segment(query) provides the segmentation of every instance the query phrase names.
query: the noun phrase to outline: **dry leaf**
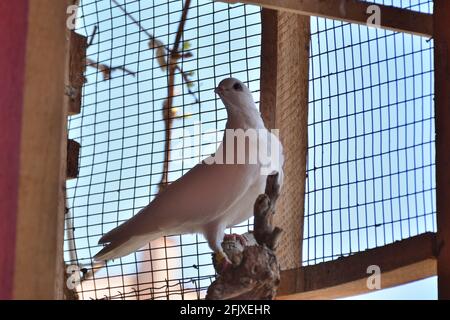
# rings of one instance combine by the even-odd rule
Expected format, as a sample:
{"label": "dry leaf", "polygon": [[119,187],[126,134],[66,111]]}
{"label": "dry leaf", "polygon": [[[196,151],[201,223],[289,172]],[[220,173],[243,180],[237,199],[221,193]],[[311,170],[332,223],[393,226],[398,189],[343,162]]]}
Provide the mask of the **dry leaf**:
{"label": "dry leaf", "polygon": [[149,41],[149,48],[151,49],[155,49],[156,51],[156,58],[159,65],[163,71],[166,71],[167,67],[166,54],[167,56],[166,51],[164,45],[160,40],[154,38]]}
{"label": "dry leaf", "polygon": [[106,80],[110,80],[112,72],[116,70],[121,70],[128,74],[132,75],[134,78],[135,74],[136,73],[122,66],[116,67],[111,67],[104,64],[101,64],[92,60],[92,59],[87,58],[86,60],[86,64],[91,67],[95,68],[103,74],[103,79]]}
{"label": "dry leaf", "polygon": [[86,64],[91,67],[95,68],[103,74],[103,79],[105,80],[109,80],[111,76],[111,68],[110,68],[104,64],[101,64],[92,60],[88,58],[86,60]]}

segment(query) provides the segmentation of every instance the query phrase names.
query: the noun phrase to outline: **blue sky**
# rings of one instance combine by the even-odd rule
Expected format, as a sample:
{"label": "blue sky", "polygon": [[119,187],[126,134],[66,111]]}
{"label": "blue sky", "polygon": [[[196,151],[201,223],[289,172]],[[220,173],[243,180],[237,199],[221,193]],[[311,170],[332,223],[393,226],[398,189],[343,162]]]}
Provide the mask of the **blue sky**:
{"label": "blue sky", "polygon": [[430,278],[413,282],[409,284],[386,289],[382,290],[376,290],[372,292],[365,294],[347,298],[343,299],[344,300],[412,300],[437,300],[437,277],[432,277]]}
{"label": "blue sky", "polygon": [[[428,231],[435,231],[434,111],[433,96],[433,42],[424,38],[318,18],[312,18],[308,133],[309,137],[307,190],[305,204],[305,239],[303,245],[303,261],[307,264],[328,261],[344,255],[383,245]],[[415,291],[411,289],[419,287],[436,288],[435,279],[429,279],[411,286],[387,291],[385,298],[422,297],[435,298],[435,292],[426,290]],[[405,7],[431,13],[430,1],[378,1],[385,4]],[[373,293],[365,297],[383,297],[384,293]]]}
{"label": "blue sky", "polygon": [[[435,230],[433,88],[432,42],[422,38],[322,19],[312,18],[312,26],[309,110],[309,149],[307,191],[305,203],[305,237],[303,255],[305,264],[316,263],[402,239],[422,232]],[[88,52],[89,58],[111,66],[124,66],[138,73],[135,77],[116,71],[110,81],[104,81],[96,69],[88,68],[81,115],[71,118],[69,135],[82,144],[80,178],[68,182],[69,205],[73,211],[78,262],[87,264],[100,247],[95,244],[101,235],[129,218],[154,198],[161,175],[164,146],[163,120],[160,110],[166,95],[167,78],[154,59],[154,52],[148,48],[148,38],[108,0],[99,1],[83,0],[77,27],[81,34],[90,35],[95,24],[100,30]],[[175,120],[169,178],[174,181],[197,163],[199,159],[214,152],[226,120],[225,110],[212,91],[222,78],[232,75],[248,83],[259,101],[260,29],[259,9],[251,6],[232,5],[199,0],[192,3],[183,39],[189,44],[194,57],[182,61],[182,68],[187,71],[194,70],[194,90],[200,103],[196,103],[183,85],[181,77],[177,77],[177,96],[174,101],[180,118]],[[126,9],[152,34],[167,45],[173,41],[182,7],[182,1],[131,1],[126,1]],[[200,235],[172,236],[185,257],[170,257],[178,266],[173,280],[195,278],[202,287],[210,282],[200,277],[213,274],[208,247]],[[109,264],[107,269],[99,273],[99,277],[136,272],[136,255],[131,255]],[[427,12],[432,9],[427,1],[386,1],[384,2]],[[373,297],[398,298],[411,297],[413,286],[382,292]],[[414,285],[425,298],[434,298],[435,280],[431,279]],[[232,231],[246,232],[249,222]]]}

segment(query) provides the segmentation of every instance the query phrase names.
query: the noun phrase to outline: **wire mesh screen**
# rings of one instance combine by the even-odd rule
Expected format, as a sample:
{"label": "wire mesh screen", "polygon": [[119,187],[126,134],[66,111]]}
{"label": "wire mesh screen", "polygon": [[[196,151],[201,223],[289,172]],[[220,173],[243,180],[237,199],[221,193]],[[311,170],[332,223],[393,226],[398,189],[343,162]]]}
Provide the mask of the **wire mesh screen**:
{"label": "wire mesh screen", "polygon": [[[232,75],[247,83],[254,94],[255,100],[259,100],[260,38],[260,8],[241,5],[228,5],[206,0],[195,0],[191,2],[178,50],[175,73],[171,76],[168,65],[168,56],[176,42],[184,1],[81,0],[78,12],[77,32],[88,37],[86,84],[83,89],[82,114],[70,117],[69,136],[82,144],[79,177],[67,183],[69,215],[66,222],[65,257],[67,265],[79,266],[82,280],[77,289],[80,299],[194,299],[203,297],[206,288],[214,278],[210,249],[200,235],[173,235],[156,241],[135,253],[93,268],[92,258],[102,247],[96,244],[103,234],[130,218],[153,199],[166,182],[174,181],[205,157],[215,152],[226,121],[226,111],[212,91],[221,79]],[[250,221],[232,229],[237,233],[247,232]],[[170,145],[166,145],[168,129],[170,128]],[[164,112],[170,102],[170,111]]]}
{"label": "wire mesh screen", "polygon": [[[367,249],[381,246],[428,231],[435,231],[435,139],[433,89],[433,40],[425,38],[336,21],[313,17],[311,23],[310,75],[309,88],[308,152],[303,249],[303,264],[308,265],[331,260]],[[392,5],[432,14],[432,1],[395,1],[374,1],[381,4]]]}

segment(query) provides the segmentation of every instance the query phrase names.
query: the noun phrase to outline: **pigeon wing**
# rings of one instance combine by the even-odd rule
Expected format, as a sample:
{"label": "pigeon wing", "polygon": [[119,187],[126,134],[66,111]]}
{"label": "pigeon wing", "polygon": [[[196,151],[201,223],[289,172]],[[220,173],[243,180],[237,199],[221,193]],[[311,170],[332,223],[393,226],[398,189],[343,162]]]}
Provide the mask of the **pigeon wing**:
{"label": "pigeon wing", "polygon": [[230,207],[234,205],[253,183],[259,173],[257,165],[237,164],[230,165],[224,164],[207,164],[203,162],[197,165],[179,179],[170,185],[147,206],[126,222],[106,234],[100,239],[99,243],[110,243],[93,258],[97,260],[106,260],[125,255],[140,248],[150,241],[165,235],[177,233],[188,233],[202,231],[202,227],[208,223],[220,217]]}

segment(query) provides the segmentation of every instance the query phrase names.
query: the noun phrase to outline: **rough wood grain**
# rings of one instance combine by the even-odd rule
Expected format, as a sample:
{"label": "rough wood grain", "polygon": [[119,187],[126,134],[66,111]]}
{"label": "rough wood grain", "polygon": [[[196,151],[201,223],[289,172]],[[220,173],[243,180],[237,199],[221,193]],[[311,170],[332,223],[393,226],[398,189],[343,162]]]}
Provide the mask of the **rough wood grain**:
{"label": "rough wood grain", "polygon": [[301,266],[301,254],[303,234],[303,219],[306,166],[307,138],[308,90],[310,32],[309,17],[302,16],[286,12],[279,12],[263,8],[262,13],[261,92],[261,112],[267,127],[279,129],[279,135],[284,148],[285,159],[284,172],[284,181],[273,222],[285,231],[282,235],[281,244],[277,250],[277,256],[283,270]]}
{"label": "rough wood grain", "polygon": [[26,54],[26,65],[24,89],[24,101],[22,122],[20,172],[14,284],[14,299],[54,299],[62,297],[62,260],[64,227],[63,182],[65,178],[65,168],[67,108],[65,101],[65,91],[67,64],[66,15],[67,1],[41,0],[39,1],[29,1],[28,20],[28,34]]}
{"label": "rough wood grain", "polygon": [[[370,16],[367,12],[368,7],[374,5],[374,3],[364,1],[352,0],[275,0],[242,0],[238,1],[232,0],[221,0],[219,1],[230,3],[240,2],[248,4],[258,5],[270,9],[284,11],[307,16],[316,16],[365,25],[367,25],[367,21]],[[433,33],[433,20],[432,15],[385,5],[375,4],[380,10],[381,16],[380,27],[386,29],[399,32],[409,33],[415,35],[427,37],[432,37]]]}
{"label": "rough wood grain", "polygon": [[355,295],[369,292],[367,285],[368,274],[366,269],[373,264],[379,266],[381,271],[381,287],[386,288],[426,278],[436,274],[436,259],[437,251],[435,233],[426,233],[377,248],[368,250],[332,261],[285,271],[281,275],[281,282],[277,299],[331,299]]}
{"label": "rough wood grain", "polygon": [[73,179],[78,177],[79,169],[79,160],[80,144],[74,140],[69,139],[67,143],[67,179]]}
{"label": "rough wood grain", "polygon": [[435,32],[434,37],[435,49],[434,53],[435,67],[435,110],[436,118],[435,122],[436,126],[436,174],[437,230],[439,254],[438,259],[438,295],[439,299],[450,299],[450,188],[450,155],[449,151],[450,131],[449,121],[450,117],[450,6],[450,1],[446,0],[436,0],[434,3],[434,28]]}
{"label": "rough wood grain", "polygon": [[69,32],[70,40],[69,84],[66,88],[66,93],[70,99],[69,100],[69,108],[68,113],[71,115],[79,114],[81,110],[81,106],[82,88],[86,80],[84,75],[86,68],[86,60],[87,38],[73,31]]}
{"label": "rough wood grain", "polygon": [[280,186],[278,183],[278,174],[270,176],[268,176],[266,185],[265,194],[260,195],[255,202],[254,213],[254,232],[253,232],[256,242],[260,245],[266,245],[270,250],[275,250],[283,230],[278,227],[274,227],[272,223],[275,212],[275,208],[279,194]]}

